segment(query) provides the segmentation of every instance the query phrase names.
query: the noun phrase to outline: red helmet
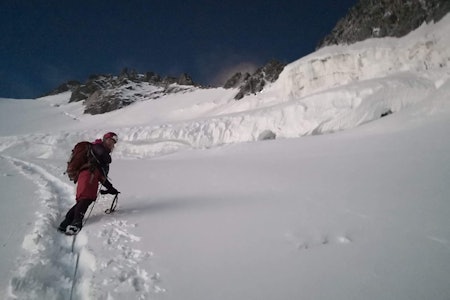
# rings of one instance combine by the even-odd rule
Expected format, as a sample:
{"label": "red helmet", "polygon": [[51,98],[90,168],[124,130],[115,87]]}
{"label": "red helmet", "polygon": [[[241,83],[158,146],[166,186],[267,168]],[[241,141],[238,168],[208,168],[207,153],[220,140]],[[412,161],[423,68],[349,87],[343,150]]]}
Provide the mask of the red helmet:
{"label": "red helmet", "polygon": [[109,138],[113,139],[117,144],[118,140],[118,137],[116,133],[112,132],[109,132],[105,134],[104,133],[103,140],[105,140]]}

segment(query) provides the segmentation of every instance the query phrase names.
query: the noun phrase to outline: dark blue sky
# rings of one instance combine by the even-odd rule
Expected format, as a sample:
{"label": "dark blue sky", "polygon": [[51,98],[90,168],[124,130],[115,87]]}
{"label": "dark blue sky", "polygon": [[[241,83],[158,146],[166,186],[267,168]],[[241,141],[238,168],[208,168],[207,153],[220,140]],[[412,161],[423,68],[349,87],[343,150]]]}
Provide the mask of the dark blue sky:
{"label": "dark blue sky", "polygon": [[218,84],[230,71],[237,71],[238,66],[259,67],[273,58],[289,63],[313,52],[319,40],[329,33],[339,19],[344,16],[358,0],[329,0],[215,1],[196,0],[144,1],[131,0],[123,1],[62,1],[4,0],[0,3],[1,16],[0,20],[0,97],[23,98],[33,98],[48,92],[63,82],[73,79],[85,82],[90,74],[117,74],[125,67],[135,69],[140,73],[151,71],[164,75],[177,76],[183,72],[189,73],[195,82],[203,84]]}

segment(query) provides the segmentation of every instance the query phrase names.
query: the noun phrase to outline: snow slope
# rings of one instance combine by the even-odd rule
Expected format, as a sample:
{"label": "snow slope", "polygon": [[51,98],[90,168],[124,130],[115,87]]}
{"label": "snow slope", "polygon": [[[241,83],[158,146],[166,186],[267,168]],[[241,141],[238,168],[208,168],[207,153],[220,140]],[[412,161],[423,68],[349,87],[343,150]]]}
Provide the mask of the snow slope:
{"label": "snow slope", "polygon": [[[261,93],[234,102],[235,90],[213,89],[168,95],[152,101],[143,101],[104,115],[86,116],[80,103],[68,103],[69,93],[32,100],[0,99],[0,185],[3,197],[0,212],[1,270],[0,293],[4,299],[70,299],[117,299],[450,299],[450,187],[450,143],[447,137],[450,129],[450,37],[450,15],[438,23],[425,25],[402,39],[374,39],[348,46],[327,47],[288,65],[278,80]],[[104,212],[111,204],[112,196],[100,196],[76,242],[54,230],[73,201],[74,187],[62,173],[71,147],[79,140],[92,140],[111,130],[118,132],[120,141],[113,154],[110,178],[121,192],[117,212],[108,216]],[[267,136],[277,139],[262,142]]]}

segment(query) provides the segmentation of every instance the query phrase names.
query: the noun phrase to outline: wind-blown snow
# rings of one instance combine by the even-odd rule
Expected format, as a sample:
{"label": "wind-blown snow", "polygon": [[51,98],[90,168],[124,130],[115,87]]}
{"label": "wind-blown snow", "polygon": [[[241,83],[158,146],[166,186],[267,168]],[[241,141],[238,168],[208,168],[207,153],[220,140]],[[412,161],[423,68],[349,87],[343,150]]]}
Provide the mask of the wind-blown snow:
{"label": "wind-blown snow", "polygon": [[[70,92],[34,100],[0,99],[0,185],[3,199],[0,214],[1,269],[0,293],[6,299],[69,299],[72,290],[74,299],[435,299],[450,299],[450,187],[450,143],[448,137],[450,126],[450,15],[438,23],[425,25],[401,39],[374,39],[347,46],[327,47],[289,64],[276,81],[262,92],[237,101],[232,99],[237,90],[199,89],[140,102],[110,113],[95,116],[83,115],[82,103],[68,103]],[[72,239],[58,233],[56,227],[74,201],[74,187],[63,174],[66,159],[73,145],[80,140],[92,140],[111,130],[118,132],[120,140],[114,152],[110,175],[113,183],[121,192],[117,212],[110,215],[103,213],[111,204],[112,196],[99,197],[72,249]]]}

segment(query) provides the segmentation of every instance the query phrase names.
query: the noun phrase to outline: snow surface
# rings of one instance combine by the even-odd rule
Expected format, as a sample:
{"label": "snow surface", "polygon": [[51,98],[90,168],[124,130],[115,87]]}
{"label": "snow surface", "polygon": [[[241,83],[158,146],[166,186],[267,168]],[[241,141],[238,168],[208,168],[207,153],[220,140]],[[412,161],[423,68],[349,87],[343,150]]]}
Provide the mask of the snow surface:
{"label": "snow surface", "polygon": [[[136,103],[117,111],[95,116],[83,115],[82,103],[68,103],[69,93],[32,100],[0,99],[0,185],[2,193],[0,246],[0,293],[3,299],[70,299],[104,299],[450,299],[450,143],[448,137],[450,130],[450,15],[438,23],[425,25],[402,39],[374,39],[347,46],[327,47],[288,65],[277,81],[260,93],[234,102],[236,90],[198,89]],[[72,248],[73,239],[57,233],[56,227],[74,201],[74,187],[62,173],[71,147],[80,140],[92,140],[111,130],[116,131],[121,139],[113,154],[110,177],[113,183],[121,192],[117,211],[109,216],[103,212],[111,205],[112,196],[100,196]]]}

